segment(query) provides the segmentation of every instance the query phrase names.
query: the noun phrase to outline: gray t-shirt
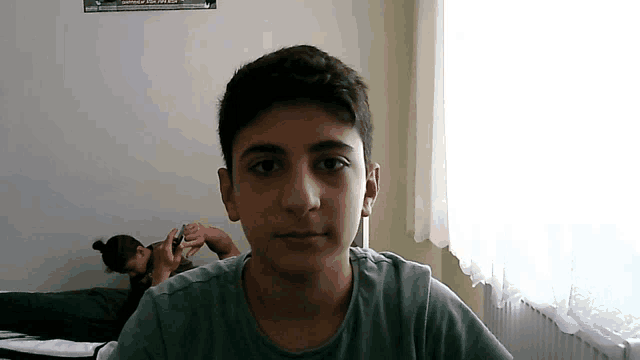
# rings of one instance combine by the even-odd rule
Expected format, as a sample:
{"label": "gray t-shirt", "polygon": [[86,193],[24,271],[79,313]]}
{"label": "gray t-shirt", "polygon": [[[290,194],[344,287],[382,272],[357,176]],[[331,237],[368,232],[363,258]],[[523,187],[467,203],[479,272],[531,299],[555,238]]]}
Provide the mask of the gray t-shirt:
{"label": "gray t-shirt", "polygon": [[367,359],[513,359],[505,347],[497,340],[472,311],[456,294],[432,276],[429,266],[405,260],[397,255],[389,252],[378,253],[372,249],[350,248],[350,259],[353,270],[353,291],[346,317],[336,334],[322,346],[296,353],[285,351],[261,333],[245,299],[242,283],[242,271],[250,253],[249,252],[179,274],[146,291],[136,311],[126,324],[119,338],[116,353],[122,359]]}

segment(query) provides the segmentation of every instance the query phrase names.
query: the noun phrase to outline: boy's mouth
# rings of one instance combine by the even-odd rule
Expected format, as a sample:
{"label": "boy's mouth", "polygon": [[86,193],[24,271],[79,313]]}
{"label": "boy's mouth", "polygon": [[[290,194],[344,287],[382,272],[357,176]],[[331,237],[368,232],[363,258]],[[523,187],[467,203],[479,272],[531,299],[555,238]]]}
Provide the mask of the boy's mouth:
{"label": "boy's mouth", "polygon": [[295,231],[297,232],[292,232],[281,234],[277,234],[276,237],[289,238],[304,239],[312,237],[326,236],[329,234],[325,233],[313,232],[307,231],[303,232],[299,232]]}

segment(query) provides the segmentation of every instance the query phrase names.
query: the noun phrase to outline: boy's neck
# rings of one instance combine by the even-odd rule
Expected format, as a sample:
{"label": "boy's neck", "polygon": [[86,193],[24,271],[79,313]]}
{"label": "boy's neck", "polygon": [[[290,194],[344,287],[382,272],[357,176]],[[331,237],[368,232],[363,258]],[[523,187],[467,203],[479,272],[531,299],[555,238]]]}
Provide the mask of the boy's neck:
{"label": "boy's neck", "polygon": [[335,266],[330,269],[311,274],[303,279],[298,278],[294,283],[284,277],[264,270],[266,266],[256,257],[251,257],[246,264],[243,274],[243,286],[246,298],[250,308],[257,320],[276,321],[311,321],[322,318],[346,315],[353,287],[353,273],[348,251],[340,259],[334,262]]}

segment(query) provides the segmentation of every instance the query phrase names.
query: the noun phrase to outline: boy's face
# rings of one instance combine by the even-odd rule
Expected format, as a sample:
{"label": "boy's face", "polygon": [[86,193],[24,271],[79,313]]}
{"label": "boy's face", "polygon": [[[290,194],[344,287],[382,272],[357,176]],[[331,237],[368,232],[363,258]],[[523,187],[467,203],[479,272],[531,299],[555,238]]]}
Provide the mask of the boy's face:
{"label": "boy's face", "polygon": [[278,107],[264,114],[248,127],[239,132],[233,146],[233,180],[224,168],[219,170],[221,193],[231,221],[240,220],[252,249],[252,255],[268,262],[272,268],[292,273],[306,273],[319,271],[333,265],[337,257],[344,257],[356,234],[361,216],[369,216],[378,191],[379,165],[375,163],[365,172],[363,144],[358,132],[348,124],[342,123],[318,106],[307,105],[295,107]]}

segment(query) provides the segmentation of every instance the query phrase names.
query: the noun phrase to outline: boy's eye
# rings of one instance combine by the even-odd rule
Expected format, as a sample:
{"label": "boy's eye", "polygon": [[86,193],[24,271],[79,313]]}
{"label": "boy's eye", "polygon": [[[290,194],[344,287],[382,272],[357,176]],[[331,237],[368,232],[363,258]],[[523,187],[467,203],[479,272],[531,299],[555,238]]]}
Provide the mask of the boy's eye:
{"label": "boy's eye", "polygon": [[[327,170],[338,170],[342,168],[343,167],[347,166],[346,162],[338,158],[328,158],[330,159],[325,159],[320,162],[320,164],[324,164],[329,166]],[[343,165],[338,168],[335,168],[337,167],[335,166],[339,164]]]}
{"label": "boy's eye", "polygon": [[[332,172],[338,171],[349,164],[347,162],[339,158],[329,158],[321,160],[318,164],[321,170]],[[260,175],[267,175],[275,171],[279,165],[276,164],[276,161],[272,160],[264,160],[257,163],[250,168],[250,172],[251,171]]]}
{"label": "boy's eye", "polygon": [[273,160],[263,160],[254,165],[250,168],[251,171],[256,173],[260,175],[264,175],[266,173],[270,173],[274,171],[273,169],[275,165],[275,161]]}

